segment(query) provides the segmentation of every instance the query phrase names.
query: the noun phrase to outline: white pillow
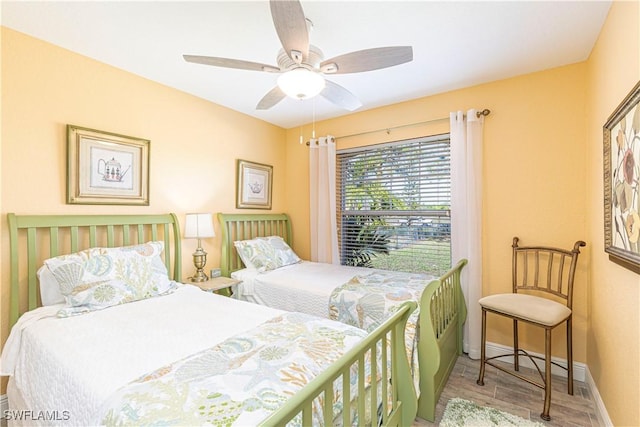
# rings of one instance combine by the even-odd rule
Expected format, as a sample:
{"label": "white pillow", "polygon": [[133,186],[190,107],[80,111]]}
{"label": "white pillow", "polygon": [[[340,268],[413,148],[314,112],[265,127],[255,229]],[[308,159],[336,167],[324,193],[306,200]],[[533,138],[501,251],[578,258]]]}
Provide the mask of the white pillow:
{"label": "white pillow", "polygon": [[256,269],[261,272],[272,270],[285,266],[301,262],[301,260],[280,236],[270,236],[266,237],[259,237],[254,239],[241,241],[235,241],[234,244],[239,255],[245,265],[248,269]]}
{"label": "white pillow", "polygon": [[55,277],[46,265],[42,265],[37,271],[37,275],[39,282],[41,300],[43,306],[61,304],[65,302],[65,298],[60,291],[59,285]]}

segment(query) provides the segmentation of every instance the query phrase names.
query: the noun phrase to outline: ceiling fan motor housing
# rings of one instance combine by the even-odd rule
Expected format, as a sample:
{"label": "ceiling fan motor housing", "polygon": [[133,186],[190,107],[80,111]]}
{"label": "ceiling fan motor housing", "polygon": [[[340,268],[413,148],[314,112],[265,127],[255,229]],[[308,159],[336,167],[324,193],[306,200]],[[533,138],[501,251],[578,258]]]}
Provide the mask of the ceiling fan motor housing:
{"label": "ceiling fan motor housing", "polygon": [[303,67],[317,72],[320,64],[324,58],[324,56],[321,50],[315,46],[309,44],[309,51],[307,61],[299,63],[295,61],[282,49],[278,52],[277,61],[278,67],[283,71],[289,70],[294,68]]}

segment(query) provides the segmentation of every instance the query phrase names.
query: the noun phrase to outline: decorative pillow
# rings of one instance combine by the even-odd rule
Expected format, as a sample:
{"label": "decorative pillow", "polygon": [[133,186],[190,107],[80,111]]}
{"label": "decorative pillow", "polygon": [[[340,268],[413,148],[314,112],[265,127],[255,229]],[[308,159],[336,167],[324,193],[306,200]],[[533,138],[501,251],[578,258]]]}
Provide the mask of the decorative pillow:
{"label": "decorative pillow", "polygon": [[271,236],[267,237],[261,237],[250,240],[239,241],[233,242],[239,255],[246,267],[256,269],[261,272],[272,270],[288,265],[300,262],[301,260],[280,236]]}
{"label": "decorative pillow", "polygon": [[[234,244],[238,254],[247,269],[255,269],[264,271],[268,260],[264,254],[267,249],[264,244],[260,239],[253,239],[251,240],[235,241]],[[270,269],[274,268],[276,267],[272,265]]]}
{"label": "decorative pillow", "polygon": [[288,244],[284,241],[282,237],[278,236],[270,236],[261,239],[264,241],[270,246],[276,259],[275,264],[276,262],[277,267],[276,268],[301,262],[301,259],[295,253]]}
{"label": "decorative pillow", "polygon": [[45,264],[58,282],[61,294],[65,297],[68,306],[58,312],[58,317],[66,317],[106,308],[112,306],[156,296],[171,292],[178,286],[169,279],[167,269],[160,256],[164,248],[163,242],[149,242],[141,245],[113,248],[93,248],[83,251],[46,260]]}

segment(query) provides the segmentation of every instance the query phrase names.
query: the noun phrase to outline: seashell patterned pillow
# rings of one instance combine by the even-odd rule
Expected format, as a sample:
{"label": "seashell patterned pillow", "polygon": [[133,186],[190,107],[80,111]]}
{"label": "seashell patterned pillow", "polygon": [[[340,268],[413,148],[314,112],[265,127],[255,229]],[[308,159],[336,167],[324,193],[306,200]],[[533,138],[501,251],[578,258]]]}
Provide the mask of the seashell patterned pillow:
{"label": "seashell patterned pillow", "polygon": [[177,284],[169,279],[167,269],[160,256],[164,248],[164,243],[159,241],[132,246],[112,248],[94,248],[45,260],[45,264],[57,281],[60,292],[65,298],[67,306],[58,311],[58,317],[66,317],[98,310],[117,305],[169,293],[176,289]]}
{"label": "seashell patterned pillow", "polygon": [[259,237],[254,239],[241,241],[235,241],[234,245],[240,257],[247,268],[256,269],[260,272],[270,271],[285,266],[301,262],[301,260],[280,236],[269,236],[267,237]]}

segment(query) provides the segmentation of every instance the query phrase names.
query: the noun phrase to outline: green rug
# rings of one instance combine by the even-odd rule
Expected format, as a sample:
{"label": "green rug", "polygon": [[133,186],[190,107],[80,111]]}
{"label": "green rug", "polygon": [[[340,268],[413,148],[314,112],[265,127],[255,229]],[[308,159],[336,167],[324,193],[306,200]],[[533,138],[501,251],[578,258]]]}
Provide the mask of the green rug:
{"label": "green rug", "polygon": [[515,426],[538,427],[543,427],[544,424],[519,417],[494,408],[478,406],[474,402],[458,398],[453,398],[448,401],[440,426],[442,427],[485,426]]}

